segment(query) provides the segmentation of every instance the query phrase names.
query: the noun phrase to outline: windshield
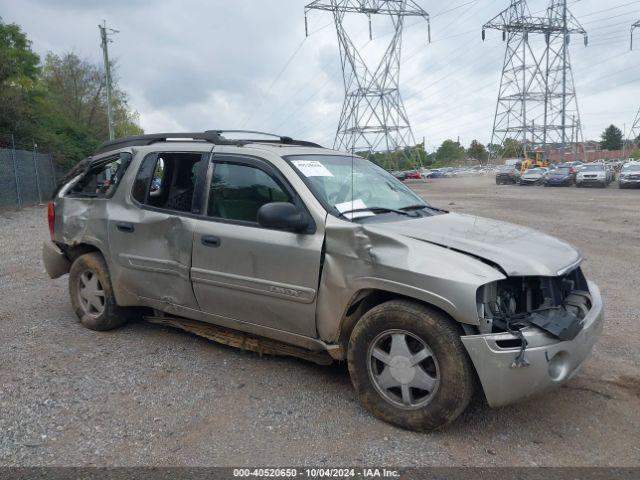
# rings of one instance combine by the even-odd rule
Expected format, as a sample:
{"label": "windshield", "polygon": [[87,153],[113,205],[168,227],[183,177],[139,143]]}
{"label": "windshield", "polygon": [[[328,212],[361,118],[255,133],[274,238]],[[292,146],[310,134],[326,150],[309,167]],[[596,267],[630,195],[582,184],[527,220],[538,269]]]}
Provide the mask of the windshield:
{"label": "windshield", "polygon": [[633,164],[629,165],[625,165],[622,170],[622,171],[627,172],[632,172],[630,171],[636,172],[640,171],[640,164]]}
{"label": "windshield", "polygon": [[561,168],[557,168],[553,173],[559,175],[566,175],[570,174],[570,168],[562,167]]}
{"label": "windshield", "polygon": [[511,172],[515,169],[514,168],[513,166],[509,166],[505,165],[506,166],[502,166],[498,167],[498,171],[501,172]]}
{"label": "windshield", "polygon": [[603,171],[604,169],[604,165],[585,165],[582,169],[582,171]]}
{"label": "windshield", "polygon": [[534,168],[527,171],[527,174],[541,174],[545,172],[544,170],[538,168]]}
{"label": "windshield", "polygon": [[396,178],[381,167],[363,158],[346,156],[310,155],[300,155],[298,156],[288,156],[287,159],[326,209],[335,215],[343,215],[350,219],[374,215],[372,212],[358,212],[358,214],[347,214],[351,211],[372,208],[381,209],[400,210],[404,208],[420,206],[428,206],[428,204]]}

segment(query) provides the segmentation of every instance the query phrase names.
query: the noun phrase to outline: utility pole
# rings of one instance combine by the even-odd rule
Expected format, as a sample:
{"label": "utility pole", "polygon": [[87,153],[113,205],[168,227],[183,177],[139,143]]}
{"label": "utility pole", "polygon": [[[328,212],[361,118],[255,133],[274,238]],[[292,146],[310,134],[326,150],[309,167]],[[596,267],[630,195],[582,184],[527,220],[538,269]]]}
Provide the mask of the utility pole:
{"label": "utility pole", "polygon": [[[486,30],[492,29],[501,31],[506,48],[491,140],[492,144],[503,145],[506,139],[518,140],[529,151],[561,145],[564,154],[567,142],[567,129],[577,130],[581,136],[582,132],[568,48],[570,34],[581,34],[587,45],[587,33],[567,8],[566,0],[550,0],[545,15],[532,15],[526,0],[511,0],[509,6],[483,26],[482,39],[486,37]],[[544,45],[533,40],[535,35],[544,37]]]}
{"label": "utility pole", "polygon": [[[413,0],[315,0],[305,6],[305,26],[308,27],[307,14],[312,10],[332,12],[339,43],[345,98],[333,148],[353,152],[368,152],[372,153],[377,151],[396,152],[407,147],[414,148],[416,143],[400,93],[400,72],[402,39],[405,17],[419,17],[425,20],[430,41],[430,30],[429,15]],[[345,24],[346,14],[359,14],[367,16],[370,24],[373,15],[389,17],[391,21],[392,37],[378,65],[368,65],[358,50]],[[411,160],[416,166],[419,162],[414,150]],[[370,39],[372,34],[370,25]]]}
{"label": "utility pole", "polygon": [[[629,133],[628,139],[632,142],[635,147],[640,148],[640,108],[639,108]],[[636,28],[640,28],[640,20],[631,25],[631,51],[633,48],[633,41],[634,31]]]}
{"label": "utility pole", "polygon": [[98,26],[100,31],[101,41],[101,45],[103,52],[103,56],[105,73],[105,77],[107,100],[107,111],[108,123],[109,139],[113,140],[115,136],[114,134],[113,119],[111,73],[108,51],[108,43],[113,42],[107,37],[119,32],[106,26],[106,21],[103,20],[103,24]]}

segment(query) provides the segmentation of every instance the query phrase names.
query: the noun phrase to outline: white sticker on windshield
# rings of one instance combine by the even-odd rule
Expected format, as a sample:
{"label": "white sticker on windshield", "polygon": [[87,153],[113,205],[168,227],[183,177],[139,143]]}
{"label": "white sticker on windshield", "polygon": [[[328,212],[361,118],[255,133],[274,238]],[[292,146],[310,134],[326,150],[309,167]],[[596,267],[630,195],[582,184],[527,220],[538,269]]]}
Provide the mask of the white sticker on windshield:
{"label": "white sticker on windshield", "polygon": [[353,219],[367,217],[375,215],[372,211],[361,211],[349,213],[345,213],[355,210],[366,209],[368,208],[362,199],[353,199],[355,200],[337,204],[336,203],[335,208],[347,218],[351,220]]}
{"label": "white sticker on windshield", "polygon": [[333,177],[332,173],[321,163],[318,161],[300,160],[296,160],[291,162],[301,171],[301,173],[307,177]]}

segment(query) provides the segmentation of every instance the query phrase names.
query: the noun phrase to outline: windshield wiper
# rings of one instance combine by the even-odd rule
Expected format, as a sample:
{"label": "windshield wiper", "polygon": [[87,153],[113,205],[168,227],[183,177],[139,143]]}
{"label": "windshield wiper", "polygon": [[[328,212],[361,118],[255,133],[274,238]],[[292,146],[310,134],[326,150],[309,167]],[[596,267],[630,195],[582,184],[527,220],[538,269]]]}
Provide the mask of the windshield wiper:
{"label": "windshield wiper", "polygon": [[376,214],[381,213],[394,213],[406,216],[414,217],[415,216],[405,211],[383,207],[368,207],[366,208],[360,208],[341,212],[341,215],[346,217],[348,215],[353,213],[366,212],[372,212]]}
{"label": "windshield wiper", "polygon": [[422,204],[415,204],[417,205],[412,205],[405,207],[403,207],[399,210],[406,211],[407,211],[429,209],[434,211],[448,213],[448,211],[443,209],[437,208],[430,205]]}

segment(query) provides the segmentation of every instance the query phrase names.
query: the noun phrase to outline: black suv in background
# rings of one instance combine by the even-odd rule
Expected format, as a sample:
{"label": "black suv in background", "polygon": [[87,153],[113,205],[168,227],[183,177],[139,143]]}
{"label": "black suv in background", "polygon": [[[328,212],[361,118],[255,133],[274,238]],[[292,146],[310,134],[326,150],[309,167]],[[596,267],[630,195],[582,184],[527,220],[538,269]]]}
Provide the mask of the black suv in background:
{"label": "black suv in background", "polygon": [[514,166],[506,165],[502,165],[497,168],[496,173],[496,185],[507,184],[516,184],[520,182],[520,173],[518,169]]}

